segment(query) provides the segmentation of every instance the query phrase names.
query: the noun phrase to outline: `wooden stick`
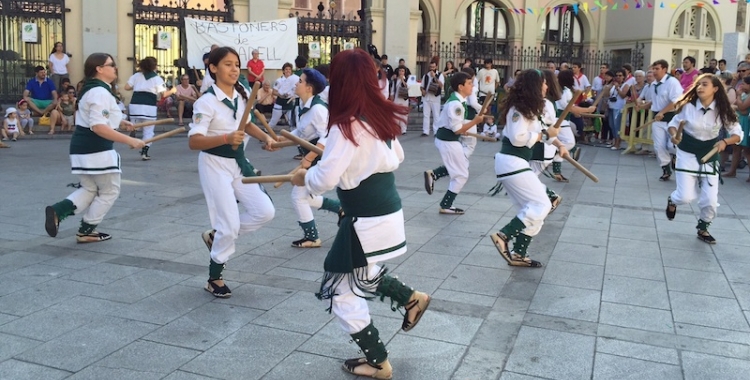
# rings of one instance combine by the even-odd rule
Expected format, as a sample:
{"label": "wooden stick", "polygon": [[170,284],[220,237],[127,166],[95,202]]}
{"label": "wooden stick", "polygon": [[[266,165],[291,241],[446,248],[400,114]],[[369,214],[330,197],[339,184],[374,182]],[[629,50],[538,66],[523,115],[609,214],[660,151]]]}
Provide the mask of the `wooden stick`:
{"label": "wooden stick", "polygon": [[604,118],[604,115],[598,114],[581,114],[581,117],[592,118]]}
{"label": "wooden stick", "polygon": [[[252,91],[248,100],[241,119],[241,122],[238,127],[238,131],[244,131],[248,122],[248,117],[249,119],[250,112],[254,106],[255,100],[260,87],[260,83],[255,81]],[[232,149],[235,150],[240,146],[238,145],[232,145]]]}
{"label": "wooden stick", "polygon": [[166,118],[168,119],[163,119],[159,120],[142,122],[142,123],[133,124],[133,129],[137,129],[150,126],[157,125],[165,124],[174,123],[174,118]]}
{"label": "wooden stick", "polygon": [[567,154],[562,157],[565,159],[572,165],[593,181],[593,182],[598,183],[599,181],[598,177],[597,177],[583,166],[575,160],[568,154]]}
{"label": "wooden stick", "polygon": [[493,137],[483,135],[474,133],[466,132],[465,131],[465,135],[477,138],[478,139],[485,140],[483,141],[497,142],[497,139]]}
{"label": "wooden stick", "polygon": [[278,137],[275,132],[270,126],[267,121],[267,120],[263,114],[259,110],[255,109],[254,114],[256,117],[260,122],[266,129],[268,133],[273,139],[278,141]]}
{"label": "wooden stick", "polygon": [[279,148],[290,147],[299,145],[296,142],[292,141],[283,141],[281,142],[274,142],[272,146],[274,149]]}
{"label": "wooden stick", "polygon": [[594,106],[596,108],[603,97],[605,93],[605,92],[609,92],[610,88],[611,90],[611,85],[607,85],[609,86],[605,86],[602,90],[597,96],[593,104],[591,105]]}
{"label": "wooden stick", "polygon": [[714,155],[718,153],[718,147],[715,147],[706,154],[706,155],[701,158],[701,163],[704,164],[710,160]]}
{"label": "wooden stick", "polygon": [[323,150],[315,145],[314,145],[309,142],[294,135],[287,131],[282,129],[279,133],[286,138],[295,142],[303,148],[313,152],[320,156],[323,154]]}
{"label": "wooden stick", "polygon": [[675,136],[676,136],[676,140],[681,141],[685,123],[686,125],[686,121],[684,120],[680,122],[680,123]]}
{"label": "wooden stick", "polygon": [[638,127],[633,130],[632,130],[631,134],[639,131],[650,125],[656,121],[657,120],[653,119],[649,121]]}
{"label": "wooden stick", "polygon": [[262,176],[244,177],[241,182],[245,184],[262,183],[266,183],[287,182],[291,182],[293,175],[270,175],[268,176]]}
{"label": "wooden stick", "polygon": [[[301,169],[302,169],[302,166],[300,165],[290,172],[289,171],[288,175],[292,176],[296,173]],[[283,181],[279,181],[274,184],[274,188],[278,188],[282,186],[285,182]]]}
{"label": "wooden stick", "polygon": [[185,131],[187,129],[184,127],[180,127],[173,130],[158,135],[150,139],[143,141],[147,144],[172,136]]}
{"label": "wooden stick", "polygon": [[580,96],[582,92],[581,90],[576,90],[573,94],[572,98],[569,102],[566,107],[558,118],[555,124],[554,123],[554,128],[560,128],[562,123],[570,112],[573,106],[575,105],[576,101]]}
{"label": "wooden stick", "polygon": [[488,94],[485,98],[485,99],[478,115],[482,115],[486,114],[489,109],[491,105],[495,95],[493,94]]}

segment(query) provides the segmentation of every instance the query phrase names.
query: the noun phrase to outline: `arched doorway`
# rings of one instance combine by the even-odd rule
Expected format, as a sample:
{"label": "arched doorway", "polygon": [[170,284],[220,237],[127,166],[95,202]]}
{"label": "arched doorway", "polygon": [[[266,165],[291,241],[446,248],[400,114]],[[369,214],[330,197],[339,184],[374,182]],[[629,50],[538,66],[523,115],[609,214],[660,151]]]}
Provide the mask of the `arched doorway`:
{"label": "arched doorway", "polygon": [[583,25],[580,18],[574,11],[572,5],[562,5],[557,7],[554,11],[548,13],[541,29],[542,42],[541,43],[541,55],[546,58],[561,61],[569,61],[575,58],[581,57],[583,49],[584,33]]}
{"label": "arched doorway", "polygon": [[462,14],[460,24],[461,28],[460,49],[464,56],[475,60],[489,58],[494,60],[503,57],[507,54],[508,45],[509,25],[504,6],[497,2],[488,0],[478,0],[471,3]]}

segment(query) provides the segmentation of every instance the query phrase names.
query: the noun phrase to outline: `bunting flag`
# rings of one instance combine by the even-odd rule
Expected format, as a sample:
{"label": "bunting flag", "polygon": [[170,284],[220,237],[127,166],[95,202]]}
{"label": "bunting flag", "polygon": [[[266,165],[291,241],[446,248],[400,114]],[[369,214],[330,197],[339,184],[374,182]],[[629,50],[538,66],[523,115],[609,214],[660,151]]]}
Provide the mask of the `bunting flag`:
{"label": "bunting flag", "polygon": [[[504,12],[522,15],[545,15],[551,13],[556,15],[559,12],[564,13],[570,11],[577,15],[580,12],[587,13],[610,11],[617,11],[620,3],[616,0],[586,0],[571,4],[552,7],[528,8],[503,8],[490,5],[485,5],[484,9],[491,9],[497,12]],[[659,3],[655,0],[623,0],[622,10],[631,10],[630,2],[634,3],[634,9],[649,9],[658,8],[664,9],[668,8],[675,9],[680,5],[676,2],[659,0]],[[707,0],[704,2],[699,2],[695,5],[699,7],[705,7],[707,3],[716,6],[721,5],[720,0],[711,0],[711,4]],[[723,4],[737,4],[739,0],[725,0]],[[748,4],[750,4],[750,0],[743,0]]]}

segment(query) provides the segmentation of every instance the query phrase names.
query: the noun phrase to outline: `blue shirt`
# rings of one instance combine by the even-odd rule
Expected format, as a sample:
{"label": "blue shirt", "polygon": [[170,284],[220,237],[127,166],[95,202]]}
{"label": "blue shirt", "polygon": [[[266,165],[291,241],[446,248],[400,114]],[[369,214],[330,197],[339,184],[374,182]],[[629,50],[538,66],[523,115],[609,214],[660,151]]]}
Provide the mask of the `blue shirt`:
{"label": "blue shirt", "polygon": [[45,78],[44,82],[40,83],[36,77],[34,77],[27,83],[26,88],[30,93],[31,98],[39,100],[53,100],[52,92],[57,90],[56,89],[53,83],[49,78]]}

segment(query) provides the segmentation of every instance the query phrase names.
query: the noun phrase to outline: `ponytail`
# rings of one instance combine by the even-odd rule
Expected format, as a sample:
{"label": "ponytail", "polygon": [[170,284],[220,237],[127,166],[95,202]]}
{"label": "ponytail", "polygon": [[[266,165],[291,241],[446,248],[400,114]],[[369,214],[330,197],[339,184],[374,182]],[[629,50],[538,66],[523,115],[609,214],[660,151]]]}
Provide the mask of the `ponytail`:
{"label": "ponytail", "polygon": [[248,96],[246,90],[246,89],[238,80],[234,85],[234,89],[240,94],[244,101],[246,101],[248,100]]}

